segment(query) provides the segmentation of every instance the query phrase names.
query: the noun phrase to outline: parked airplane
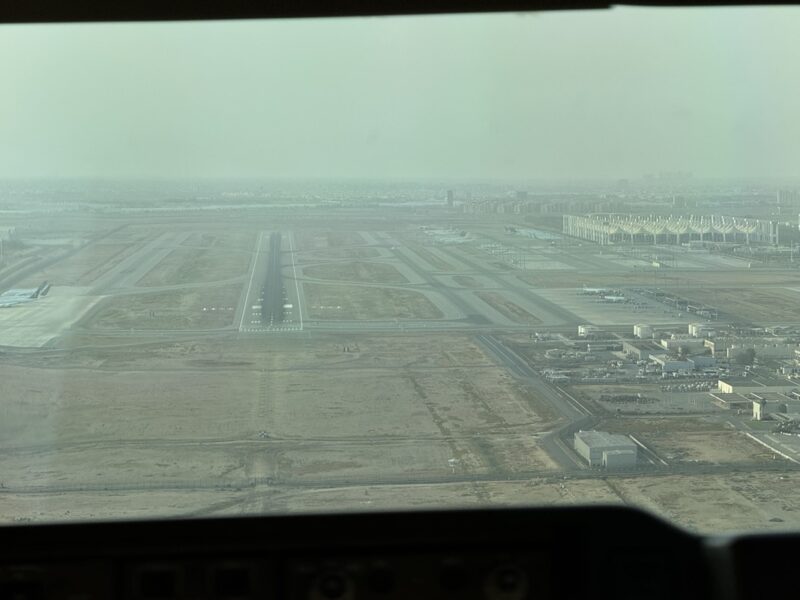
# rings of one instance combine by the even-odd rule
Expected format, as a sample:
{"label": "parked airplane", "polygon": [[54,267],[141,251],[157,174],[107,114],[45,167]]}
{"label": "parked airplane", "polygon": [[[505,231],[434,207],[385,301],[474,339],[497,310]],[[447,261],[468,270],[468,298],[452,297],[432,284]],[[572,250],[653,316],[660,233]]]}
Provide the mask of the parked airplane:
{"label": "parked airplane", "polygon": [[48,293],[50,289],[50,284],[45,280],[38,288],[24,288],[10,289],[0,294],[0,308],[8,308],[29,302]]}

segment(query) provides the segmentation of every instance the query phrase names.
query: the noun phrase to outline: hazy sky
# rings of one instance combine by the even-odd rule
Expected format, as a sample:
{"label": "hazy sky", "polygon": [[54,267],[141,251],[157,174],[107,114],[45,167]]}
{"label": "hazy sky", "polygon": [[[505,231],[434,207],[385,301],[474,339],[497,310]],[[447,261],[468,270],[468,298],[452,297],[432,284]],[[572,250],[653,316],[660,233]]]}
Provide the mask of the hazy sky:
{"label": "hazy sky", "polygon": [[800,167],[800,9],[799,8],[617,9],[611,11],[298,21],[32,26],[0,26],[0,176],[264,176],[456,178],[637,177],[650,171],[689,170],[700,176],[795,176]]}

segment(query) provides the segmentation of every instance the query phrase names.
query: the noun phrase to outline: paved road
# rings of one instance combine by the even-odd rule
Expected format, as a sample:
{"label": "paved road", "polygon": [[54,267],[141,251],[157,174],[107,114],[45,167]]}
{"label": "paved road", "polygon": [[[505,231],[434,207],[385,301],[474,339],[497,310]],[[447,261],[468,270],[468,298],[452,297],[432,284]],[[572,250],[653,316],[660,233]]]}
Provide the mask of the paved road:
{"label": "paved road", "polygon": [[[540,445],[559,465],[563,471],[570,472],[576,469],[586,469],[587,465],[576,454],[572,449],[573,436],[578,430],[592,429],[600,422],[601,416],[594,414],[592,407],[576,398],[559,386],[547,382],[518,354],[503,344],[501,340],[491,335],[480,334],[475,336],[476,341],[517,377],[523,380],[535,389],[538,396],[550,404],[559,414],[565,422],[561,427],[545,434],[540,440]],[[639,440],[634,440],[640,448],[639,457],[651,465],[659,467],[669,466],[667,462],[654,451]]]}
{"label": "paved road", "polygon": [[590,428],[598,419],[593,417],[589,408],[557,386],[553,386],[540,377],[536,371],[524,359],[494,336],[481,334],[475,336],[475,340],[503,366],[507,368],[517,377],[535,389],[538,396],[553,407],[565,422],[563,426],[544,435],[540,441],[541,446],[564,471],[586,468],[585,464],[577,457],[568,444],[574,432],[584,428]]}

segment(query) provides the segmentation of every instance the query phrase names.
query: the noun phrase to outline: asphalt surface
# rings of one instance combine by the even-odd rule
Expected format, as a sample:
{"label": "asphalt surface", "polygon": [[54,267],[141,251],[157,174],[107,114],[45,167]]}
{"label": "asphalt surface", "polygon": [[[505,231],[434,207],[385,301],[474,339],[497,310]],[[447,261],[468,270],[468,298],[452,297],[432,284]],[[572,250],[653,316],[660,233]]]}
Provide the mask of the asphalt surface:
{"label": "asphalt surface", "polygon": [[267,271],[262,292],[261,318],[264,325],[274,326],[284,321],[284,292],[282,272],[281,249],[282,237],[280,233],[272,233],[270,237],[270,245]]}
{"label": "asphalt surface", "polygon": [[[393,255],[397,258],[410,269],[433,290],[440,292],[446,299],[464,315],[467,322],[478,325],[490,323],[484,315],[476,313],[475,309],[449,288],[442,285],[438,279],[430,273],[420,268],[418,264],[407,256],[404,251],[394,251]],[[385,241],[393,246],[399,248],[401,247],[400,243],[390,238]]]}
{"label": "asphalt surface", "polygon": [[498,287],[517,294],[524,298],[528,298],[542,309],[553,316],[567,323],[579,323],[583,321],[580,317],[545,299],[531,292],[531,290],[521,285],[519,285],[497,273],[497,271],[481,265],[469,258],[465,256],[463,252],[456,253],[451,249],[444,246],[439,249],[444,253],[463,263],[476,272],[494,282]]}

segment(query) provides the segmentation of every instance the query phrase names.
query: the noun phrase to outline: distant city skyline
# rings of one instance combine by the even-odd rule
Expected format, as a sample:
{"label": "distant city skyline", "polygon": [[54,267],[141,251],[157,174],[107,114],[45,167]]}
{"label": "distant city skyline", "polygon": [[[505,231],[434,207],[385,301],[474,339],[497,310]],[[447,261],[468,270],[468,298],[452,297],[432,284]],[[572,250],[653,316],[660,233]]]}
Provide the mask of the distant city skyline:
{"label": "distant city skyline", "polygon": [[639,180],[648,174],[691,172],[693,179],[795,178],[800,154],[799,81],[795,66],[800,10],[796,7],[668,9],[619,8],[607,11],[247,22],[2,26],[0,61],[6,92],[0,98],[0,177],[199,178],[279,178],[472,181]]}

